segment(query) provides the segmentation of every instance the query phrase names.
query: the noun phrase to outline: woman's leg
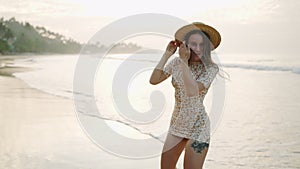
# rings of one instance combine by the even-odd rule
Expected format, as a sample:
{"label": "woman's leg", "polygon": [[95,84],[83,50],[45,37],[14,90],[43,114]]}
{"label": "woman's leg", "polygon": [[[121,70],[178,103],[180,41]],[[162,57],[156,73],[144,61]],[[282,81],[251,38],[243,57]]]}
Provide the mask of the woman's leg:
{"label": "woman's leg", "polygon": [[206,143],[201,143],[198,141],[192,140],[188,140],[188,141],[185,148],[184,165],[184,169],[202,169],[208,150],[208,146],[210,146]]}
{"label": "woman's leg", "polygon": [[186,143],[187,143],[188,139],[183,138],[168,134],[166,140],[164,144],[163,151],[161,157],[161,169],[175,169],[176,165],[177,162],[180,155],[185,147]]}

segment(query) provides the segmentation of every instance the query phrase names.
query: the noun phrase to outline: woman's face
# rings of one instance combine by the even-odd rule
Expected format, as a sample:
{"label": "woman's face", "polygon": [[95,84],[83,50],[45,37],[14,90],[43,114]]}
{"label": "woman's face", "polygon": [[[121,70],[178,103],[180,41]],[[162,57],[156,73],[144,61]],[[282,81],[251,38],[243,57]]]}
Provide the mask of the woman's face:
{"label": "woman's face", "polygon": [[195,52],[193,53],[192,51],[191,57],[191,61],[201,61],[201,58],[203,54],[204,43],[204,39],[203,39],[202,35],[195,33],[197,34],[193,34],[189,37],[188,42],[188,46]]}

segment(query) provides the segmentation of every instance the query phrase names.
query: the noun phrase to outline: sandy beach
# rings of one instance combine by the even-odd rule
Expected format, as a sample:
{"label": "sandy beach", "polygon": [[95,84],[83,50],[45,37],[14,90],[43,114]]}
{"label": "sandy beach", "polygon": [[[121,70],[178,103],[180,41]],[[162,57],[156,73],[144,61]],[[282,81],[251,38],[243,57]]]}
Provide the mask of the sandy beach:
{"label": "sandy beach", "polygon": [[[1,141],[0,148],[1,157],[0,168],[22,168],[27,165],[35,166],[29,163],[39,163],[36,165],[41,165],[42,162],[48,159],[50,162],[54,153],[63,150],[65,144],[72,144],[72,142],[85,142],[85,144],[90,145],[89,140],[84,138],[84,134],[80,132],[80,128],[74,113],[72,102],[69,100],[49,95],[31,88],[23,82],[9,75],[13,72],[18,71],[25,71],[21,68],[7,68],[0,71],[7,76],[0,76],[0,90],[1,94],[0,99],[1,105],[0,109],[1,115],[0,129]],[[78,151],[84,147],[78,147]],[[33,156],[26,156],[29,154]]]}
{"label": "sandy beach", "polygon": [[[0,124],[0,168],[12,169],[53,168],[70,169],[79,168],[83,169],[98,168],[117,168],[119,167],[131,169],[133,161],[136,167],[141,167],[147,165],[149,169],[158,167],[158,158],[154,159],[144,160],[140,163],[136,160],[123,159],[110,154],[102,150],[98,147],[88,138],[80,127],[76,114],[72,100],[51,95],[32,88],[22,81],[12,76],[12,73],[31,70],[27,68],[6,66],[0,69]],[[9,65],[13,61],[9,59],[1,62]]]}

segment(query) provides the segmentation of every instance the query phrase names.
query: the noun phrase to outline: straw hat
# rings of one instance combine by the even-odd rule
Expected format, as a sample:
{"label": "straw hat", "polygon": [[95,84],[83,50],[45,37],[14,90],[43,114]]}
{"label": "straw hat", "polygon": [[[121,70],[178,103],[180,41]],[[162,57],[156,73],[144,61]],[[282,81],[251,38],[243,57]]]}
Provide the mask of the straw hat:
{"label": "straw hat", "polygon": [[211,43],[211,48],[212,50],[217,48],[219,45],[221,41],[221,37],[218,31],[212,27],[203,23],[199,22],[193,22],[192,24],[186,25],[177,30],[175,34],[175,40],[182,42],[184,41],[184,38],[187,33],[194,30],[200,30],[208,35]]}

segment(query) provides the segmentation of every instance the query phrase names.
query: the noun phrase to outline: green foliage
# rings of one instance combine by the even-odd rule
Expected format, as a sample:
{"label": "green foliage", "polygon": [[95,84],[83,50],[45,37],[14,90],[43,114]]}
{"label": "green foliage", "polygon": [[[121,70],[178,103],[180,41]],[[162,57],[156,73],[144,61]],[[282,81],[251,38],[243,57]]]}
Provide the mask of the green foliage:
{"label": "green foliage", "polygon": [[[95,53],[107,51],[108,47],[99,44],[100,42],[93,44],[81,44],[71,39],[57,33],[52,32],[43,27],[38,26],[34,27],[34,26],[27,22],[24,23],[18,22],[14,17],[8,20],[0,19],[0,53],[4,54],[23,53],[65,53],[63,54],[72,53],[79,53],[81,49],[84,45],[86,51],[90,53]],[[112,53],[125,53],[137,51],[140,47],[134,44],[130,43],[129,44],[123,43],[118,43],[109,51]]]}
{"label": "green foliage", "polygon": [[15,53],[22,53],[26,52],[35,53],[78,53],[81,47],[81,44],[70,39],[68,40],[62,35],[49,31],[42,27],[33,27],[29,22],[21,23],[14,18],[7,20],[2,19],[1,17],[0,22],[0,53],[8,54]]}
{"label": "green foliage", "polygon": [[9,49],[9,45],[6,43],[7,42],[0,39],[0,51],[7,51]]}
{"label": "green foliage", "polygon": [[26,22],[25,23],[21,23],[12,18],[8,20],[1,18],[0,21],[0,53],[22,53],[26,52],[33,53],[78,53],[81,47],[81,44],[70,39],[68,40],[62,35],[49,31],[42,27],[33,27],[30,23]]}

